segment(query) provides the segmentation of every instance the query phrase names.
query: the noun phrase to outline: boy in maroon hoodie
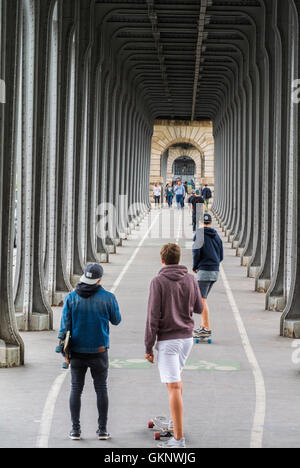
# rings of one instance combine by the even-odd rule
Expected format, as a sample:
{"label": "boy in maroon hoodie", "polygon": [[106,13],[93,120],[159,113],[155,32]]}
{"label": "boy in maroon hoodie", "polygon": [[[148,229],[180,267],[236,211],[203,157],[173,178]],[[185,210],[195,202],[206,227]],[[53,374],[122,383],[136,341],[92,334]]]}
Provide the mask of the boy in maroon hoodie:
{"label": "boy in maroon hoodie", "polygon": [[156,342],[158,366],[162,383],[166,383],[168,388],[172,421],[168,422],[166,429],[174,430],[174,437],[165,443],[160,443],[158,447],[169,448],[185,448],[185,442],[183,431],[183,416],[182,385],[181,374],[187,359],[191,351],[193,344],[194,313],[201,314],[203,310],[203,305],[200,290],[194,277],[190,274],[185,266],[179,265],[181,254],[179,246],[175,244],[166,244],[161,251],[161,256],[163,268],[151,283],[145,336],[146,358],[149,362],[154,363],[154,354],[153,349]]}

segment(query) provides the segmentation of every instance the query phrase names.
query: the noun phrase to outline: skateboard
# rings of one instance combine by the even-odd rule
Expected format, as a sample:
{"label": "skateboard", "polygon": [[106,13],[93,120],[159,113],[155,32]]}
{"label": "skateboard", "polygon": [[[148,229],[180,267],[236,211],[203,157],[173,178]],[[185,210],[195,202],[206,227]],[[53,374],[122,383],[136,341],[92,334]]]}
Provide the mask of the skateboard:
{"label": "skateboard", "polygon": [[212,337],[194,337],[194,343],[196,344],[205,343],[212,344],[213,342]]}
{"label": "skateboard", "polygon": [[164,425],[168,423],[168,419],[166,417],[160,416],[154,418],[148,422],[148,428],[151,429],[155,428],[159,430],[155,432],[154,433],[154,440],[159,440],[162,438],[169,438],[173,437],[173,431],[166,430],[164,426]]}
{"label": "skateboard", "polygon": [[[66,337],[64,343],[63,351],[65,356],[69,358],[70,358],[70,351],[71,337],[71,333],[69,330],[66,335]],[[68,370],[69,368],[69,364],[66,362],[64,362],[62,366],[63,369]]]}

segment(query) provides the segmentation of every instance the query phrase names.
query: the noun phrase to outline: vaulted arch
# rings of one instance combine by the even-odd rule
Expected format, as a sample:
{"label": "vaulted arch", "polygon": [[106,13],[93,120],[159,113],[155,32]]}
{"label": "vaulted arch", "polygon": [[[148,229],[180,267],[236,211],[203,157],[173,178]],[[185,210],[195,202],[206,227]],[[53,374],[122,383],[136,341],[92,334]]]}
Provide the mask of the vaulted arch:
{"label": "vaulted arch", "polygon": [[194,146],[194,150],[189,150],[197,166],[197,181],[198,185],[207,183],[212,186],[214,182],[214,140],[212,130],[212,123],[208,121],[198,122],[170,121],[155,121],[154,130],[152,141],[151,157],[150,185],[156,182],[165,183],[164,178],[161,170],[162,164],[161,165],[162,158],[174,145],[178,146],[176,153],[172,156],[168,162],[167,174],[167,178],[170,179],[172,170],[170,168],[177,157],[181,157],[179,144]]}

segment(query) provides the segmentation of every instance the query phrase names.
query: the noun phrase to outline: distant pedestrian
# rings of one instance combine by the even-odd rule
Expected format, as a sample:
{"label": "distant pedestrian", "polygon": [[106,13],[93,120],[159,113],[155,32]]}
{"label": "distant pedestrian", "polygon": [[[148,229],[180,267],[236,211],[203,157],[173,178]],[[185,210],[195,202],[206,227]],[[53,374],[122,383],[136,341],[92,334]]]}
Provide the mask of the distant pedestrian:
{"label": "distant pedestrian", "polygon": [[191,198],[192,214],[193,228],[193,232],[195,232],[197,227],[198,227],[201,216],[203,214],[203,210],[204,200],[201,195],[200,190],[195,190],[195,195]]}
{"label": "distant pedestrian", "polygon": [[[204,215],[204,242],[202,247],[193,250],[193,270],[197,275],[198,282],[202,297],[204,308],[202,316],[202,327],[195,330],[194,335],[196,337],[211,337],[212,333],[210,323],[210,315],[207,303],[207,299],[210,292],[215,283],[218,281],[219,275],[220,265],[224,257],[222,241],[216,230],[212,228],[212,218],[210,214],[206,213]],[[196,236],[200,234],[198,230]]]}
{"label": "distant pedestrian", "polygon": [[156,183],[153,189],[153,195],[155,203],[155,206],[156,208],[159,207],[161,199],[161,195],[162,189],[158,182]]}
{"label": "distant pedestrian", "polygon": [[60,331],[58,336],[62,343],[65,339],[68,331],[71,331],[71,359],[65,358],[67,362],[71,364],[71,384],[70,407],[72,423],[72,430],[68,436],[73,440],[81,440],[81,432],[80,416],[81,404],[81,395],[84,387],[86,371],[90,368],[97,396],[98,418],[98,429],[97,434],[99,440],[106,440],[111,437],[107,430],[108,410],[108,394],[107,383],[109,363],[108,355],[109,341],[109,323],[117,325],[122,321],[116,297],[101,286],[101,281],[104,273],[101,264],[89,264],[86,268],[75,291],[71,293],[66,297],[62,314]]}
{"label": "distant pedestrian", "polygon": [[174,191],[173,187],[171,183],[167,184],[165,198],[166,196],[167,205],[168,203],[169,208],[172,208],[174,195]]}
{"label": "distant pedestrian", "polygon": [[188,199],[188,206],[190,210],[191,212],[192,210],[192,202],[195,196],[195,190],[192,190],[190,197]]}
{"label": "distant pedestrian", "polygon": [[186,194],[188,194],[188,184],[187,180],[184,184],[184,186]]}
{"label": "distant pedestrian", "polygon": [[179,209],[183,209],[184,207],[184,201],[186,194],[186,192],[181,180],[179,180],[176,185],[174,190],[176,195],[177,208]]}
{"label": "distant pedestrian", "polygon": [[201,294],[196,281],[185,266],[180,265],[181,250],[177,244],[166,244],[161,251],[161,259],[163,268],[151,283],[145,336],[146,358],[149,362],[154,363],[154,346],[157,340],[156,348],[158,352],[157,359],[161,382],[167,385],[170,403],[171,419],[163,423],[163,429],[173,431],[175,436],[166,442],[161,442],[158,446],[162,448],[185,448],[185,441],[183,430],[183,405],[182,394],[183,388],[181,374],[193,346],[193,329],[194,325],[193,314],[201,314],[203,310],[203,304],[201,298]]}
{"label": "distant pedestrian", "polygon": [[212,198],[212,194],[211,190],[208,186],[207,184],[206,184],[202,191],[202,196],[204,200],[205,207],[205,211],[208,211],[209,207],[209,203],[211,198]]}

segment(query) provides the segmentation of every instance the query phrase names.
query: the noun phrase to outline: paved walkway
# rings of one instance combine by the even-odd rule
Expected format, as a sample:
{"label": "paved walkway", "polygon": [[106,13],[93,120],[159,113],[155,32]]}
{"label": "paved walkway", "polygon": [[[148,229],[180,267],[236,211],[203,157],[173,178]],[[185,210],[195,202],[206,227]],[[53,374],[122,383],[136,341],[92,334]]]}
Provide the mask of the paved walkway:
{"label": "paved walkway", "polygon": [[[171,217],[167,209],[153,212],[142,224],[141,228],[124,246],[105,268],[104,287],[108,289],[115,288],[123,317],[122,325],[112,329],[110,357],[111,361],[110,380],[110,420],[109,429],[113,437],[111,441],[103,443],[96,440],[95,434],[97,422],[95,393],[89,375],[82,402],[82,416],[83,440],[78,443],[68,440],[70,426],[68,405],[70,373],[61,370],[62,358],[54,353],[61,309],[55,309],[55,332],[22,334],[26,347],[26,365],[22,368],[0,370],[0,447],[121,447],[155,447],[152,433],[147,428],[147,422],[153,415],[168,415],[167,391],[160,382],[157,368],[145,362],[143,340],[149,285],[151,280],[161,267],[159,254],[162,243],[177,239],[183,250],[183,263],[191,267],[191,247],[192,229],[189,215],[184,219],[185,233],[180,229],[182,216],[176,209]],[[187,368],[184,372],[185,430],[188,447],[248,447],[253,446],[274,447],[300,447],[299,365],[292,363],[292,341],[278,337],[280,314],[264,311],[264,296],[254,292],[254,282],[246,277],[246,270],[226,243],[223,274],[210,296],[210,304],[215,343],[195,345]],[[170,218],[172,229],[169,233]]]}

